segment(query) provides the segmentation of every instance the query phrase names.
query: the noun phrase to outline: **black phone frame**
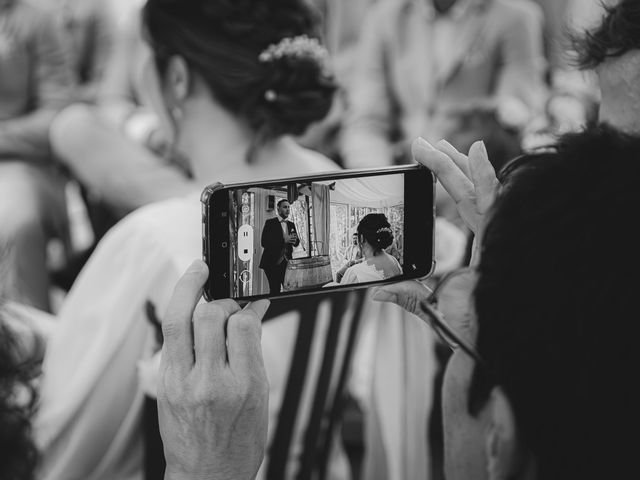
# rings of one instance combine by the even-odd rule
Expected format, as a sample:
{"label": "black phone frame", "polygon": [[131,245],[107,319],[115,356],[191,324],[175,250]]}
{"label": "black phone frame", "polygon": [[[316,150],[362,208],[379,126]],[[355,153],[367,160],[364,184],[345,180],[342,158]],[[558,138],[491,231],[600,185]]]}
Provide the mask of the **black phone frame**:
{"label": "black phone frame", "polygon": [[[246,302],[266,298],[273,299],[364,288],[410,279],[423,279],[429,277],[435,269],[435,238],[434,234],[435,220],[435,177],[431,171],[422,165],[416,164],[378,168],[341,170],[301,176],[260,181],[228,184],[216,183],[206,186],[201,195],[202,213],[202,243],[203,259],[208,266],[210,272],[204,290],[204,296],[207,301],[218,299],[229,298],[231,261],[229,253],[229,204],[228,195],[221,201],[214,202],[214,198],[229,190],[241,188],[268,187],[290,183],[337,180],[368,176],[377,176],[399,174],[405,174],[405,210],[404,255],[403,274],[385,280],[327,287],[317,287],[283,293],[279,295],[262,294],[233,299],[239,302]],[[425,246],[431,255],[421,262],[409,260],[419,259],[418,252],[425,252]],[[432,204],[431,215],[425,215],[424,206],[427,199]],[[424,238],[430,239],[430,248],[422,242]],[[215,258],[226,258],[225,262],[214,263]],[[410,225],[412,235],[407,234],[406,225]],[[423,190],[425,185],[429,185],[431,192]],[[407,182],[416,182],[415,186]],[[412,268],[408,271],[407,265]]]}

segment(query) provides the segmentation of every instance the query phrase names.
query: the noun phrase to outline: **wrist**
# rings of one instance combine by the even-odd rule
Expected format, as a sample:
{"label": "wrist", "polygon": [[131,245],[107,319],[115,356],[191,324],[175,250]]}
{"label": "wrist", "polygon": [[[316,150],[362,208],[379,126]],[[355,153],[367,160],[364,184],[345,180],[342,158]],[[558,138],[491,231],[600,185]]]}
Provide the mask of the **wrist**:
{"label": "wrist", "polygon": [[236,474],[230,476],[228,472],[226,473],[217,471],[201,472],[192,472],[190,473],[183,469],[173,468],[169,465],[167,465],[164,476],[164,480],[255,480],[257,474],[250,477],[244,477]]}
{"label": "wrist", "polygon": [[215,472],[207,473],[189,473],[183,470],[173,469],[172,470],[168,465],[165,471],[164,480],[215,480],[223,478]]}

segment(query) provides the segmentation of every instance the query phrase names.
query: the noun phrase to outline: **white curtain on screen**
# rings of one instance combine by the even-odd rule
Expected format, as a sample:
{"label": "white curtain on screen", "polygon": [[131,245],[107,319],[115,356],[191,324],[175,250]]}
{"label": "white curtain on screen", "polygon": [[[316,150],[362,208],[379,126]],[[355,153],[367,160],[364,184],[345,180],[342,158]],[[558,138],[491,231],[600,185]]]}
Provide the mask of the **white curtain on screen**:
{"label": "white curtain on screen", "polygon": [[317,183],[312,183],[312,190],[313,214],[313,221],[317,251],[319,255],[329,255],[330,218],[330,186]]}
{"label": "white curtain on screen", "polygon": [[404,178],[403,174],[396,174],[394,175],[388,175],[360,178],[337,180],[335,183],[335,188],[331,193],[331,203],[337,203],[350,205],[358,207],[383,208],[404,204]]}

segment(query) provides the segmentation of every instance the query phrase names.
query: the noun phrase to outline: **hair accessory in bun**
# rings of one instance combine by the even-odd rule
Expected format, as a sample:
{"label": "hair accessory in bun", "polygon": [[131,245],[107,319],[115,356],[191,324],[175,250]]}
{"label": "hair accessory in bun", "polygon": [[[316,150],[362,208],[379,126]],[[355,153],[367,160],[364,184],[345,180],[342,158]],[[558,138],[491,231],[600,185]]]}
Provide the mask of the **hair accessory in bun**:
{"label": "hair accessory in bun", "polygon": [[385,228],[381,228],[376,231],[377,234],[384,232],[392,233],[392,232],[391,228],[387,227],[383,227]]}
{"label": "hair accessory in bun", "polygon": [[329,57],[327,49],[315,38],[311,38],[305,34],[294,37],[289,37],[283,38],[278,44],[272,44],[260,53],[259,58],[260,62],[266,63],[281,59],[285,57],[300,59],[309,59],[324,67]]}
{"label": "hair accessory in bun", "polygon": [[267,102],[274,102],[276,101],[278,96],[276,92],[274,90],[270,89],[268,90],[266,90],[264,94],[264,97]]}

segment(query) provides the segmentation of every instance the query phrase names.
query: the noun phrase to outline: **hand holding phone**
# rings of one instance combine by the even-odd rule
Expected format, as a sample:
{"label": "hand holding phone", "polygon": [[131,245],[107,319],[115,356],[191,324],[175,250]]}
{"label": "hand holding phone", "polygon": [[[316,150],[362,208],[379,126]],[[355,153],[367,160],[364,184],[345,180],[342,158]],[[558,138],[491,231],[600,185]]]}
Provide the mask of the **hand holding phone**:
{"label": "hand holding phone", "polygon": [[[213,184],[205,189],[201,198],[203,206],[203,255],[212,272],[205,289],[206,299],[231,298],[245,300],[324,292],[336,289],[350,289],[407,279],[425,277],[433,271],[434,193],[434,177],[430,170],[419,165],[367,170],[345,171],[268,181],[230,185]],[[345,265],[345,252],[349,252],[348,258],[362,257],[360,262]],[[289,232],[282,227],[285,219]],[[293,246],[304,247],[295,252]]]}
{"label": "hand holding phone", "polygon": [[479,258],[479,240],[482,235],[487,214],[493,203],[500,185],[493,167],[489,160],[484,142],[478,141],[471,146],[468,156],[460,152],[445,140],[441,140],[433,146],[420,137],[413,142],[412,147],[413,158],[421,164],[433,171],[447,192],[455,201],[458,212],[465,223],[474,234],[471,265],[475,264]]}

